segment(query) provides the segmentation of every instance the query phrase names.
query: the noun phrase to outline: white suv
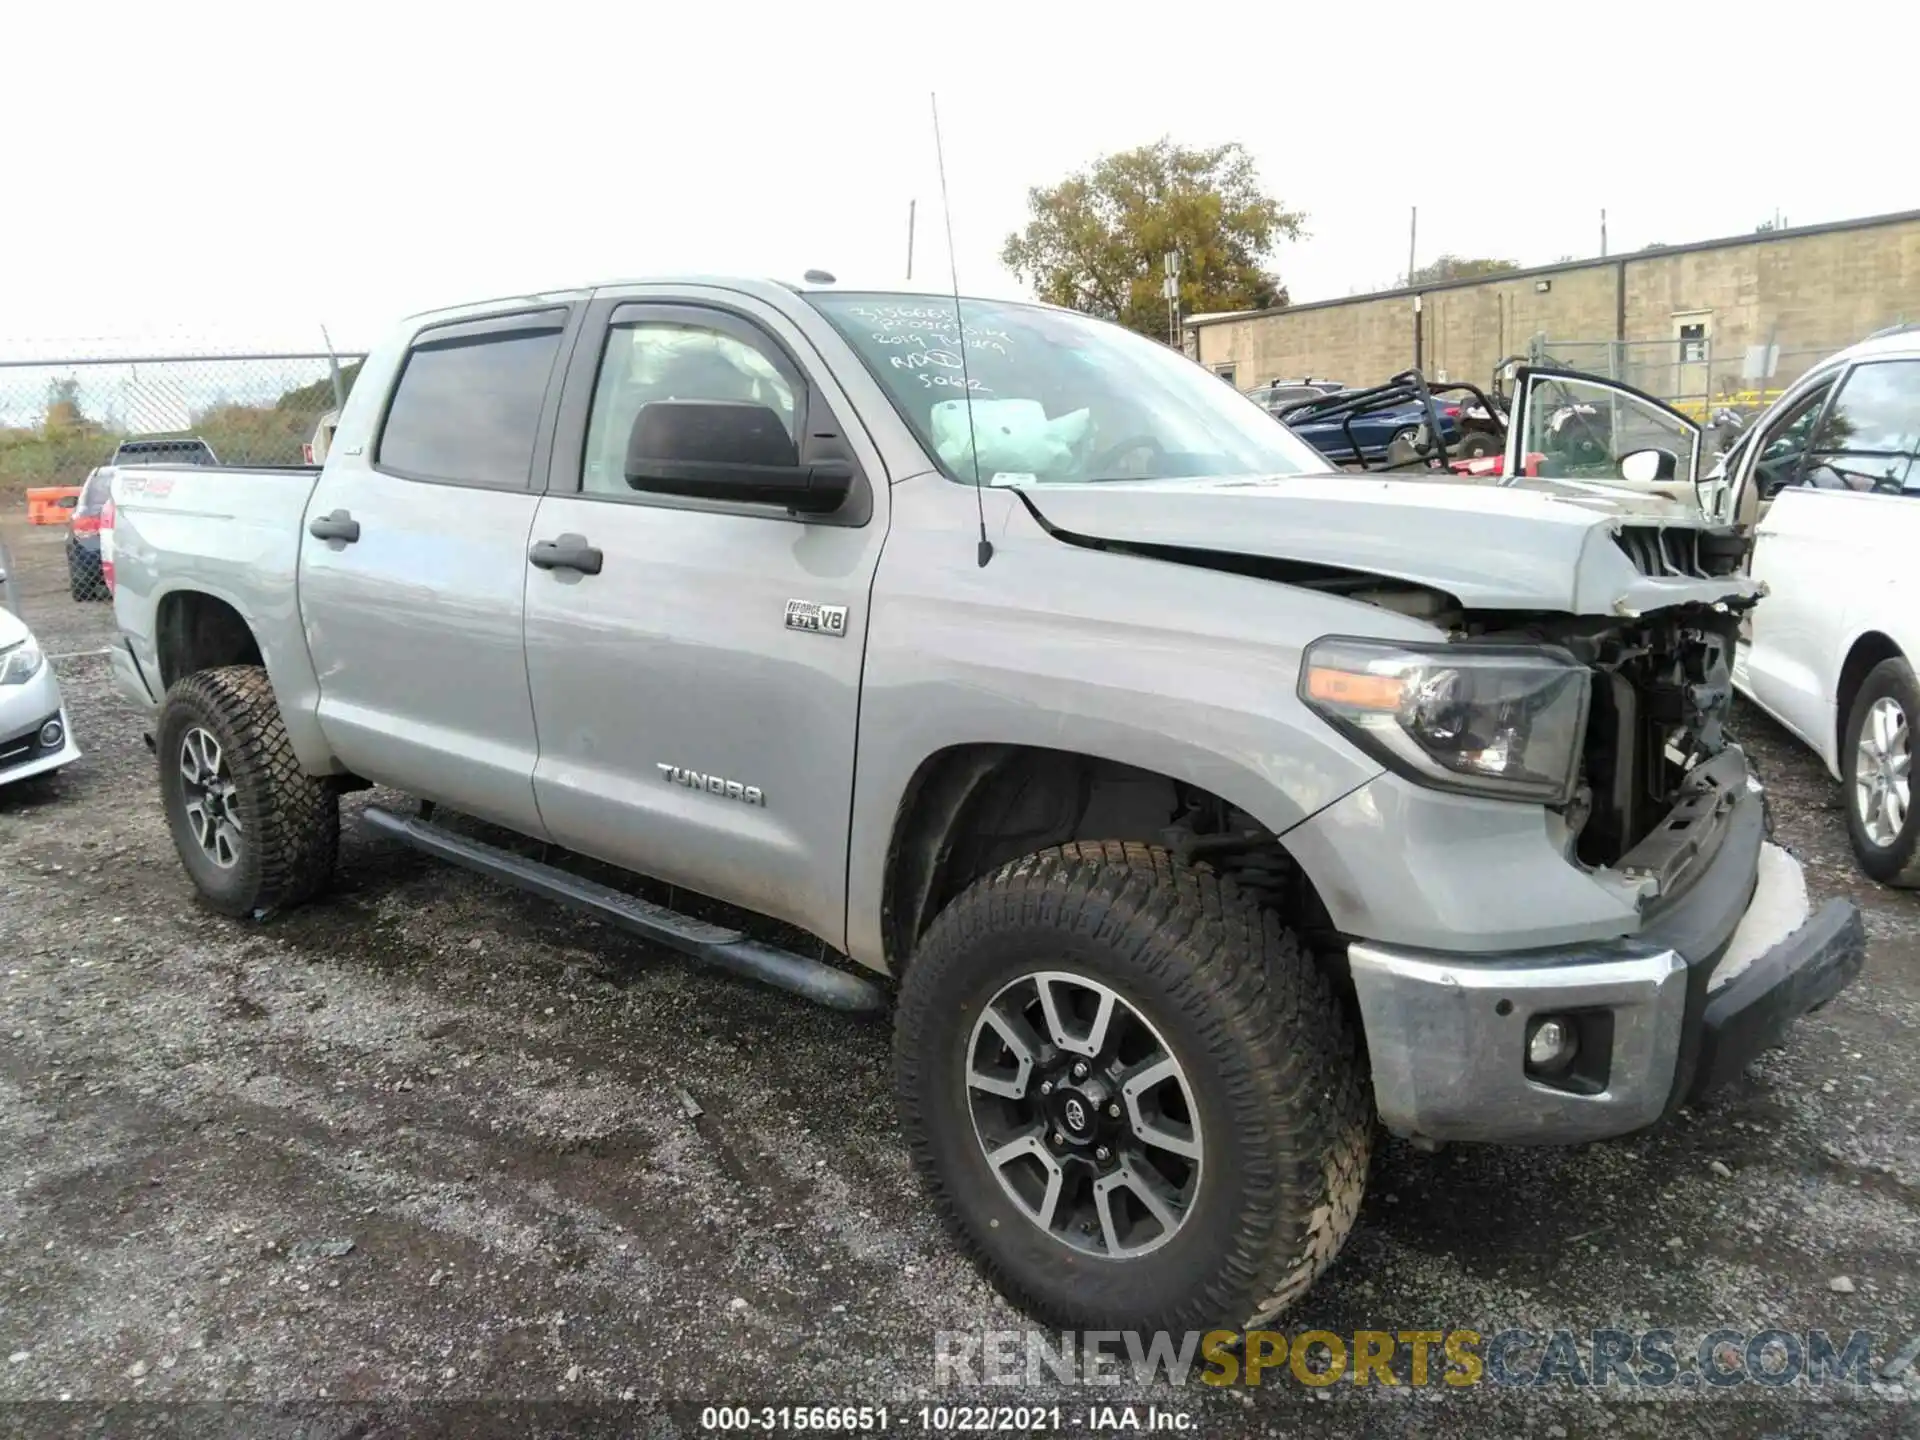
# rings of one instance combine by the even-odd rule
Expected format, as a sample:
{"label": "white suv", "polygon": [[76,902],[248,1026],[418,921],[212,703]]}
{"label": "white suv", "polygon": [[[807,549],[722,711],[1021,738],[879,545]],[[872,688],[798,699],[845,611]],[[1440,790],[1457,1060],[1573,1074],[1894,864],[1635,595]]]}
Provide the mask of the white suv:
{"label": "white suv", "polygon": [[1910,771],[1920,699],[1913,663],[1920,652],[1920,576],[1913,564],[1920,542],[1920,326],[1878,336],[1833,356],[1797,381],[1728,454],[1714,501],[1756,528],[1750,571],[1769,586],[1769,597],[1753,611],[1750,642],[1741,646],[1734,683],[1746,696],[1812,747],[1846,788],[1849,835],[1865,873],[1889,885],[1920,886],[1920,824],[1913,812]]}

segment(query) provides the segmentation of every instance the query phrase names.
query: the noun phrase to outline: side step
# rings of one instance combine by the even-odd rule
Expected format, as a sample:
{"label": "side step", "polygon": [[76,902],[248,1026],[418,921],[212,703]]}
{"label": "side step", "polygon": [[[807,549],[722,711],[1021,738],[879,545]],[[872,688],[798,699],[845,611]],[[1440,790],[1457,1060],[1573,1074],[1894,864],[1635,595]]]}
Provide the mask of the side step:
{"label": "side step", "polygon": [[562,905],[596,916],[650,941],[673,948],[727,970],[793,992],[831,1008],[855,1013],[885,1009],[885,995],[877,985],[813,959],[755,941],[738,930],[688,917],[626,893],[441,827],[429,820],[403,817],[371,805],[362,812],[366,825],[423,852]]}

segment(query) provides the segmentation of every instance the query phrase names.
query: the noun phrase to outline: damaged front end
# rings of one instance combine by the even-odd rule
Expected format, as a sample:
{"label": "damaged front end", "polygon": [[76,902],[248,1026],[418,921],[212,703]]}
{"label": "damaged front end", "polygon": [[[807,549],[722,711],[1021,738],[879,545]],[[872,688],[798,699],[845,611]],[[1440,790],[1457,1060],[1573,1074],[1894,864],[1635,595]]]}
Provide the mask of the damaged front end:
{"label": "damaged front end", "polygon": [[1714,605],[1688,605],[1613,623],[1567,617],[1543,617],[1516,628],[1512,615],[1466,617],[1467,634],[1555,645],[1579,659],[1590,671],[1589,705],[1579,779],[1564,814],[1570,856],[1589,869],[1610,869],[1636,883],[1643,906],[1678,891],[1694,865],[1710,856],[1732,807],[1735,784],[1745,784],[1745,764],[1715,764],[1730,749],[1726,725],[1732,701],[1732,668],[1740,618],[1753,602],[1750,598]]}

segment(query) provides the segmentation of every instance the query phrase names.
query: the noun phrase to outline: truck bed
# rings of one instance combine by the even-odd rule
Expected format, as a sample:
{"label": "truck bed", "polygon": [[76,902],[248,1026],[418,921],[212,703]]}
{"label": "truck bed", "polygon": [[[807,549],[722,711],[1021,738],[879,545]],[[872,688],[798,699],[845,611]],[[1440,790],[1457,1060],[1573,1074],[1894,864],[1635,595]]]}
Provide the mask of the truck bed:
{"label": "truck bed", "polygon": [[113,478],[115,613],[125,642],[156,701],[170,680],[159,664],[157,640],[174,591],[189,592],[196,622],[221,604],[249,620],[263,660],[284,696],[311,696],[313,673],[293,596],[307,505],[320,476],[319,466],[218,466],[166,464],[119,469]]}

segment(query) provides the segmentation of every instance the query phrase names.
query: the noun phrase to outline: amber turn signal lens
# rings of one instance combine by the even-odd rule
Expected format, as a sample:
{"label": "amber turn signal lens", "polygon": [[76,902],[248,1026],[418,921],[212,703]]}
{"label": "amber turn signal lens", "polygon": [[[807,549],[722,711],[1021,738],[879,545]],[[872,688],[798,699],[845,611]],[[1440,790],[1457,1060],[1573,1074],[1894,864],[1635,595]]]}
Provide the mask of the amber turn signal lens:
{"label": "amber turn signal lens", "polygon": [[1311,699],[1351,708],[1396,712],[1404,694],[1404,681],[1400,677],[1342,670],[1324,667],[1310,667],[1308,674],[1307,692]]}

